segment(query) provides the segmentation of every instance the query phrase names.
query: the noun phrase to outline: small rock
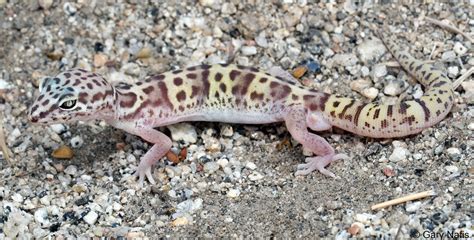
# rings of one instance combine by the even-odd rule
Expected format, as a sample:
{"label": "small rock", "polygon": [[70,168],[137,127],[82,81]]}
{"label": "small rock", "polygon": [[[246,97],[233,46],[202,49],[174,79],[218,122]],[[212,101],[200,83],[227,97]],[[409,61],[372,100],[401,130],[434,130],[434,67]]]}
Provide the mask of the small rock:
{"label": "small rock", "polygon": [[458,159],[460,157],[461,153],[460,149],[458,148],[451,147],[446,150],[447,154],[453,159]]}
{"label": "small rock", "polygon": [[247,162],[245,166],[247,168],[251,170],[254,170],[258,167],[252,162]]}
{"label": "small rock", "polygon": [[12,84],[2,79],[0,79],[0,90],[4,90],[9,89],[15,87]]}
{"label": "small rock", "polygon": [[94,67],[100,68],[100,67],[104,66],[108,59],[109,58],[105,55],[101,53],[97,53],[99,54],[95,54],[94,57],[93,61]]}
{"label": "small rock", "polygon": [[45,224],[49,223],[48,218],[47,220],[48,214],[47,209],[43,207],[44,208],[39,208],[35,211],[34,216],[35,221],[41,224]]}
{"label": "small rock", "polygon": [[354,219],[358,222],[360,222],[366,225],[370,224],[373,221],[378,219],[378,217],[377,216],[372,214],[363,213],[361,214],[356,214],[355,218]]}
{"label": "small rock", "polygon": [[263,48],[267,48],[268,47],[268,43],[266,37],[266,35],[264,31],[263,31],[255,38],[255,43],[256,41],[257,45]]}
{"label": "small rock", "polygon": [[189,220],[185,217],[179,217],[172,221],[172,226],[177,227],[177,226],[181,226],[189,224]]}
{"label": "small rock", "polygon": [[360,44],[357,48],[357,52],[360,59],[363,63],[368,63],[372,61],[381,57],[386,51],[386,49],[382,41],[381,41],[377,39],[369,39],[371,40],[367,40]]}
{"label": "small rock", "polygon": [[64,170],[64,174],[65,173],[69,175],[74,176],[77,174],[77,167],[74,165],[70,165]]}
{"label": "small rock", "polygon": [[410,153],[407,149],[400,147],[396,147],[392,153],[389,158],[390,161],[395,162],[401,161],[406,159],[407,157]]}
{"label": "small rock", "polygon": [[364,89],[361,94],[365,97],[371,100],[375,99],[378,96],[379,90],[373,87],[369,87],[371,88]]}
{"label": "small rock", "polygon": [[211,174],[218,170],[219,168],[219,164],[215,163],[217,162],[208,162],[204,164],[204,170],[206,173],[210,173]]}
{"label": "small rock", "polygon": [[372,82],[368,80],[364,79],[358,79],[360,80],[351,81],[350,85],[351,89],[360,93],[362,93],[363,90],[368,88],[372,86]]}
{"label": "small rock", "polygon": [[467,49],[462,43],[458,42],[457,41],[454,45],[453,49],[456,54],[459,55],[463,55],[467,53]]}
{"label": "small rock", "polygon": [[231,125],[224,125],[221,129],[221,135],[227,137],[232,137],[234,133],[233,129]]}
{"label": "small rock", "polygon": [[334,64],[343,66],[347,67],[350,66],[354,66],[357,62],[357,58],[354,54],[350,54],[346,53],[347,54],[335,54],[333,58]]}
{"label": "small rock", "polygon": [[11,198],[12,198],[12,200],[18,203],[22,203],[24,198],[23,197],[21,194],[17,193],[16,193],[14,194],[13,194]]}
{"label": "small rock", "polygon": [[143,59],[152,57],[151,56],[151,49],[147,47],[145,47],[141,49],[137,52],[136,57],[139,59]]}
{"label": "small rock", "polygon": [[455,52],[453,51],[446,51],[448,52],[444,52],[441,57],[442,60],[445,61],[449,61],[447,62],[455,60],[456,56]]}
{"label": "small rock", "polygon": [[73,137],[70,141],[70,143],[73,148],[77,148],[81,147],[83,143],[83,139],[80,136],[77,136]]}
{"label": "small rock", "polygon": [[256,47],[252,46],[243,46],[241,49],[242,54],[246,56],[254,55],[257,54],[257,50]]}
{"label": "small rock", "polygon": [[229,162],[227,159],[223,158],[221,160],[220,158],[217,162],[217,163],[220,167],[224,169],[228,164]]}
{"label": "small rock", "polygon": [[391,80],[385,87],[384,90],[384,94],[391,96],[397,96],[401,94],[407,87],[408,86],[405,82],[400,80],[394,79],[395,80]]}
{"label": "small rock", "polygon": [[473,122],[469,124],[468,127],[469,130],[474,130],[474,122]]}
{"label": "small rock", "polygon": [[229,189],[226,195],[228,196],[226,197],[232,198],[236,198],[240,195],[240,191],[237,189]]}
{"label": "small rock", "polygon": [[352,224],[350,228],[347,229],[347,232],[353,236],[357,235],[361,230],[362,228],[363,230],[364,225],[362,223],[356,222]]}
{"label": "small rock", "polygon": [[387,75],[388,72],[387,69],[386,65],[382,64],[377,64],[379,65],[375,65],[375,67],[373,69],[373,74],[374,80],[378,80],[378,79],[382,78]]}
{"label": "small rock", "polygon": [[94,211],[91,211],[87,213],[83,218],[84,221],[90,225],[96,224],[94,223],[96,222],[98,218],[98,214]]}
{"label": "small rock", "polygon": [[450,166],[446,166],[445,168],[448,172],[455,173],[459,171],[458,167],[454,165],[448,165]]}
{"label": "small rock", "polygon": [[256,172],[252,172],[248,177],[251,181],[257,181],[263,179],[263,175],[259,174],[261,173]]}
{"label": "small rock", "polygon": [[61,146],[57,149],[53,151],[52,156],[53,157],[59,159],[70,159],[73,157],[73,153],[72,149],[67,146],[63,145],[64,146]]}
{"label": "small rock", "polygon": [[448,76],[452,78],[454,78],[458,76],[459,72],[459,70],[457,66],[450,66],[452,67],[448,67]]}
{"label": "small rock", "polygon": [[420,209],[421,203],[420,201],[416,201],[416,202],[407,203],[405,207],[406,211],[410,213],[415,212]]}
{"label": "small rock", "polygon": [[370,73],[370,69],[366,66],[362,66],[360,70],[363,77],[365,77],[369,76]]}
{"label": "small rock", "polygon": [[197,141],[197,134],[195,129],[194,126],[188,123],[178,123],[180,124],[175,124],[173,125],[167,126],[171,133],[173,141],[182,141],[189,144],[190,143],[196,143]]}
{"label": "small rock", "polygon": [[55,132],[55,133],[60,134],[64,133],[66,130],[66,128],[64,124],[52,124],[48,126]]}
{"label": "small rock", "polygon": [[49,9],[52,6],[53,0],[39,0],[38,3],[41,8],[45,10]]}

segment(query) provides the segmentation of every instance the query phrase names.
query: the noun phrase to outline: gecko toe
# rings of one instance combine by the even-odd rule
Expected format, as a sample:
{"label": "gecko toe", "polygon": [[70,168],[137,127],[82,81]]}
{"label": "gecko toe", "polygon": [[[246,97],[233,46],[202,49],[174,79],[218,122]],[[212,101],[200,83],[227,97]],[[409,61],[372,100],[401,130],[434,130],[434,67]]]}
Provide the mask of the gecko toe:
{"label": "gecko toe", "polygon": [[336,160],[342,159],[346,159],[350,158],[347,155],[343,154],[338,154],[334,155],[321,156],[313,157],[309,157],[305,159],[306,164],[299,164],[297,167],[298,170],[295,173],[296,176],[307,175],[316,170],[317,170],[324,175],[334,178],[336,178],[336,175],[330,171],[325,168],[328,165],[332,162]]}

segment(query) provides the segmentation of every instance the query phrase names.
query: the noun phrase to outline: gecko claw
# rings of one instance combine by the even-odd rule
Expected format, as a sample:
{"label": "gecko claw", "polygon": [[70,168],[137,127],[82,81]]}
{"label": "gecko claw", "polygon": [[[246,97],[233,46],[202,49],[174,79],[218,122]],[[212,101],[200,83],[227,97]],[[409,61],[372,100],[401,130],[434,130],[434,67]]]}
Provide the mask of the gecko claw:
{"label": "gecko claw", "polygon": [[139,178],[138,182],[140,187],[143,187],[145,178],[146,177],[149,182],[153,185],[156,183],[152,175],[151,168],[152,167],[143,167],[139,165],[139,166],[134,174],[134,176]]}
{"label": "gecko claw", "polygon": [[306,164],[299,164],[297,167],[298,170],[295,173],[296,176],[308,175],[309,174],[315,170],[317,170],[324,175],[334,178],[336,177],[336,175],[330,171],[325,168],[328,165],[332,162],[341,159],[348,159],[348,156],[345,154],[337,154],[335,155],[329,155],[323,156],[309,157],[305,159]]}

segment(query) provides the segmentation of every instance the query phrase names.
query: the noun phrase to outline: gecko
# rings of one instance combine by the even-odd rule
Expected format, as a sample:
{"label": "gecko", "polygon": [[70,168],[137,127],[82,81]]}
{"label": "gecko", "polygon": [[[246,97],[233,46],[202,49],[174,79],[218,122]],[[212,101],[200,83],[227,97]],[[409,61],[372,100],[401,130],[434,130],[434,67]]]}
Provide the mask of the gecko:
{"label": "gecko", "polygon": [[346,154],[338,154],[324,138],[318,136],[315,132],[329,130],[334,126],[361,136],[376,138],[388,138],[401,137],[418,133],[442,120],[450,111],[454,101],[452,82],[443,71],[437,69],[432,65],[424,63],[412,57],[407,50],[399,48],[385,35],[379,32],[378,36],[403,68],[424,86],[425,92],[419,99],[403,100],[395,104],[373,103],[365,103],[352,98],[343,97],[322,92],[306,87],[284,77],[270,74],[257,68],[238,65],[223,64],[194,66],[179,70],[175,70],[148,77],[132,84],[123,82],[113,85],[99,74],[81,69],[73,69],[65,71],[53,77],[44,77],[39,85],[40,94],[29,110],[28,117],[31,122],[41,124],[64,123],[77,121],[102,120],[115,127],[137,136],[148,142],[152,143],[152,147],[142,156],[135,173],[140,185],[147,179],[151,184],[155,184],[152,172],[152,166],[167,154],[172,145],[171,139],[155,128],[181,122],[200,121],[210,121],[245,124],[265,124],[283,121],[290,135],[306,149],[312,152],[314,156],[306,157],[306,163],[298,165],[295,175],[306,175],[316,170],[327,176],[336,176],[326,168],[333,161],[346,158]]}

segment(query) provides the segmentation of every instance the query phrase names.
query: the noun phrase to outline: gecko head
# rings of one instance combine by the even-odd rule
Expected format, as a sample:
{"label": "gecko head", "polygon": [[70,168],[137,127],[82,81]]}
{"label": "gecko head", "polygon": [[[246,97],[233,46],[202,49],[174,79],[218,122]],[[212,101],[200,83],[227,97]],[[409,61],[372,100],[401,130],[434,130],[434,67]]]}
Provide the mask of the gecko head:
{"label": "gecko head", "polygon": [[40,85],[40,94],[31,107],[28,116],[31,122],[36,123],[47,124],[65,122],[70,122],[80,120],[104,119],[113,114],[114,98],[115,91],[113,87],[100,75],[80,69],[73,69],[61,73],[54,77],[46,77],[41,80]]}

